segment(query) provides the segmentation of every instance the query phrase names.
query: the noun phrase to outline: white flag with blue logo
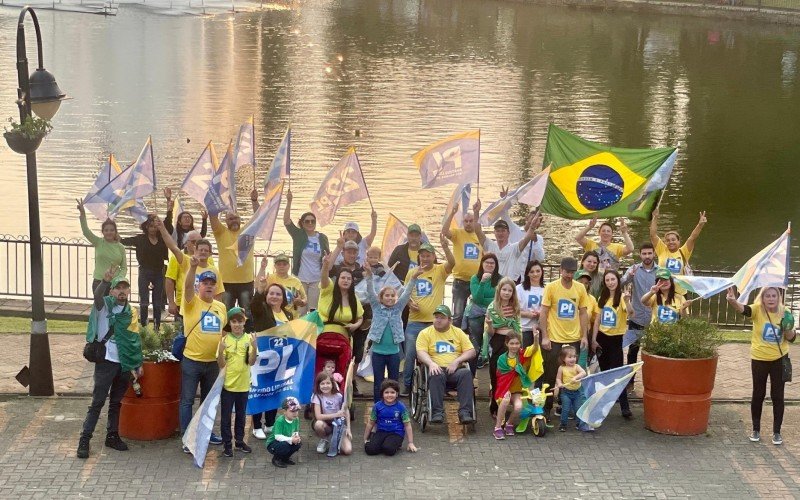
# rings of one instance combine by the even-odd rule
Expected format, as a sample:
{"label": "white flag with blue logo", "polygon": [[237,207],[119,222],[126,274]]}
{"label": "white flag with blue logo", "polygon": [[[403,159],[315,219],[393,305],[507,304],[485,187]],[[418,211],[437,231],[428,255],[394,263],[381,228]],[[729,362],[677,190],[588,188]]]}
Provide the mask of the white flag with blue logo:
{"label": "white flag with blue logo", "polygon": [[355,148],[351,147],[343,158],[328,172],[316,194],[314,200],[311,204],[311,211],[316,215],[319,226],[324,226],[332,222],[337,210],[342,207],[364,199],[369,196]]}
{"label": "white flag with blue logo", "polygon": [[187,447],[193,456],[193,462],[197,467],[202,468],[204,463],[220,400],[225,378],[226,369],[222,368],[219,373],[217,379],[206,397],[201,403],[197,411],[194,415],[182,438],[183,445]]}
{"label": "white flag with blue logo", "polygon": [[483,212],[480,217],[480,223],[485,226],[491,225],[499,219],[501,219],[504,213],[508,213],[515,203],[524,203],[535,208],[540,205],[545,192],[550,171],[550,165],[530,180],[512,191],[502,198],[489,205]]}
{"label": "white flag with blue logo", "polygon": [[149,195],[155,191],[156,187],[155,170],[151,138],[149,137],[136,162],[128,167],[110,183],[105,186],[97,192],[96,197],[109,202],[108,213],[111,219],[121,211],[136,206],[136,200]]}
{"label": "white flag with blue logo", "polygon": [[[104,221],[108,218],[108,210],[109,202],[97,197],[97,193],[113,181],[122,173],[122,169],[117,162],[113,154],[110,154],[107,160],[101,168],[92,186],[83,201],[86,209],[96,216],[99,220]],[[126,180],[121,178],[118,182],[122,185]],[[111,190],[111,194],[117,191]],[[116,201],[116,196],[113,201]]]}
{"label": "white flag with blue logo", "polygon": [[576,417],[591,427],[596,428],[600,426],[613,407],[631,379],[644,363],[641,362],[593,374],[581,380],[581,389],[587,399],[576,413]]}
{"label": "white flag with blue logo", "polygon": [[226,206],[228,210],[236,212],[236,182],[235,175],[236,171],[234,157],[235,159],[232,143],[230,143],[218,169],[218,174],[212,180],[212,189],[214,189],[215,182],[218,178],[220,185],[218,189],[222,200]]}
{"label": "white flag with blue logo", "polygon": [[452,183],[461,184],[476,182],[479,178],[480,156],[480,130],[474,130],[454,135],[430,145],[413,155],[413,159],[420,173],[423,188],[432,188]]}
{"label": "white flag with blue logo", "polygon": [[256,165],[255,150],[254,121],[252,115],[248,121],[241,125],[239,131],[236,141],[233,155],[234,161],[233,163],[234,171],[238,171],[240,167],[248,165],[255,169]]}
{"label": "white flag with blue logo", "polygon": [[213,144],[210,140],[201,154],[187,174],[180,188],[191,197],[205,206],[205,198],[211,185],[211,181],[217,170],[218,165],[216,152]]}
{"label": "white flag with blue logo", "polygon": [[234,243],[231,248],[237,251],[238,265],[242,265],[251,251],[252,253],[256,238],[267,240],[271,240],[276,222],[281,201],[283,186],[282,181],[267,193],[263,202],[250,220],[245,226]]}
{"label": "white flag with blue logo", "polygon": [[291,129],[287,128],[286,132],[273,160],[264,183],[264,192],[267,192],[282,180],[290,176],[291,140]]}
{"label": "white flag with blue logo", "polygon": [[445,211],[445,214],[443,218],[443,226],[445,220],[456,205],[459,205],[460,209],[451,220],[450,228],[454,229],[463,225],[463,219],[470,209],[471,193],[471,183],[459,184],[452,193]]}

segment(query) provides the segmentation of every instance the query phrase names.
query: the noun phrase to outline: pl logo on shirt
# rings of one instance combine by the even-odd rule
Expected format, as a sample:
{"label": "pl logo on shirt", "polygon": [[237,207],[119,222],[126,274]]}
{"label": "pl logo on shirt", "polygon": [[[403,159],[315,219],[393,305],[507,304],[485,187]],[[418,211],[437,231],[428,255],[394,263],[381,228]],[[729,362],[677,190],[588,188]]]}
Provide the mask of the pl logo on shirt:
{"label": "pl logo on shirt", "polygon": [[617,323],[617,317],[616,313],[613,308],[607,306],[603,308],[601,316],[601,326],[612,328],[616,327]]}
{"label": "pl logo on shirt", "polygon": [[218,334],[221,330],[221,322],[219,318],[214,314],[207,311],[202,313],[200,324],[201,324],[201,331],[211,333]]}
{"label": "pl logo on shirt", "polygon": [[575,319],[575,305],[572,301],[565,299],[559,299],[557,306],[557,314],[558,318],[563,319]]}
{"label": "pl logo on shirt", "polygon": [[317,254],[321,253],[320,247],[319,243],[315,242],[311,242],[309,241],[306,245],[305,249],[312,252]]}
{"label": "pl logo on shirt", "polygon": [[664,323],[673,323],[678,321],[678,315],[676,311],[668,307],[663,305],[658,305],[657,315],[659,322]]}
{"label": "pl logo on shirt", "polygon": [[455,353],[455,347],[451,344],[445,341],[437,341],[435,344],[435,352],[439,354]]}
{"label": "pl logo on shirt", "polygon": [[416,286],[416,292],[418,297],[426,297],[431,295],[433,290],[433,284],[429,280],[423,279],[418,279]]}
{"label": "pl logo on shirt", "polygon": [[527,308],[530,309],[538,308],[541,304],[541,296],[537,295],[529,295],[528,297]]}
{"label": "pl logo on shirt", "polygon": [[480,251],[477,245],[470,243],[464,243],[464,259],[475,260],[479,259]]}
{"label": "pl logo on shirt", "polygon": [[672,258],[667,258],[665,266],[670,272],[675,273],[679,273],[683,267],[683,263],[680,259]]}
{"label": "pl logo on shirt", "polygon": [[762,333],[762,340],[771,344],[779,342],[779,335],[778,330],[776,326],[769,323],[764,325]]}

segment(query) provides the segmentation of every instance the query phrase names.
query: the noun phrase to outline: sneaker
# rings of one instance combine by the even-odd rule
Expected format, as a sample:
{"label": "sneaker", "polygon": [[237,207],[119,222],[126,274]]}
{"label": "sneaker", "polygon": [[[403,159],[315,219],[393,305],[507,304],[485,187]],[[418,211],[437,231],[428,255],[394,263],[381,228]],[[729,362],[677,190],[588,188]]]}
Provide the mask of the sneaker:
{"label": "sneaker", "polygon": [[318,444],[316,448],[317,453],[324,453],[327,451],[329,443],[327,439],[321,439]]}
{"label": "sneaker", "polygon": [[90,447],[90,438],[81,436],[83,437],[80,437],[76,455],[77,455],[77,458],[85,459],[89,457]]}
{"label": "sneaker", "polygon": [[508,436],[514,436],[515,434],[515,429],[512,425],[507,423],[504,428],[505,435]]}
{"label": "sneaker", "polygon": [[561,416],[561,407],[559,406],[554,406],[553,408],[553,412],[554,416],[559,417]]}
{"label": "sneaker", "polygon": [[271,461],[274,466],[280,468],[286,468],[287,464],[283,462],[283,461],[276,457],[273,457],[272,461]]}
{"label": "sneaker", "polygon": [[191,453],[190,449],[186,446],[185,445],[181,447],[183,448],[182,449],[183,453],[187,454],[191,454]]}
{"label": "sneaker", "polygon": [[469,413],[468,412],[464,412],[464,413],[459,414],[459,422],[462,424],[471,424],[475,422],[475,420],[473,416]]}
{"label": "sneaker", "polygon": [[629,409],[623,409],[622,412],[622,417],[627,420],[629,420],[633,419],[633,415],[631,410]]}
{"label": "sneaker", "polygon": [[114,449],[118,451],[128,451],[128,446],[121,439],[118,433],[108,433],[105,442],[105,446]]}
{"label": "sneaker", "polygon": [[566,425],[560,424],[558,430],[560,432],[566,432],[567,428]]}
{"label": "sneaker", "polygon": [[245,442],[239,442],[235,443],[235,448],[240,451],[244,453],[248,454],[252,452],[252,448],[248,446]]}
{"label": "sneaker", "polygon": [[496,440],[504,440],[505,438],[505,434],[502,428],[496,427],[493,432],[493,435]]}
{"label": "sneaker", "polygon": [[266,434],[262,428],[254,428],[252,431],[253,436],[257,439],[263,440],[267,438]]}
{"label": "sneaker", "polygon": [[438,413],[436,414],[435,414],[431,417],[430,422],[432,424],[440,424],[444,422],[444,416],[442,413]]}
{"label": "sneaker", "polygon": [[214,445],[221,445],[224,443],[223,442],[222,438],[212,433],[209,440],[209,444]]}
{"label": "sneaker", "polygon": [[760,432],[755,430],[750,434],[749,439],[752,442],[760,442]]}
{"label": "sneaker", "polygon": [[479,357],[476,364],[477,368],[477,369],[481,369],[487,366],[486,360],[482,357]]}
{"label": "sneaker", "polygon": [[292,458],[288,458],[284,460],[283,460],[285,464],[290,465],[296,465],[296,462],[291,459]]}
{"label": "sneaker", "polygon": [[228,443],[224,445],[223,456],[228,457],[233,457],[233,451],[231,446],[230,443]]}
{"label": "sneaker", "polygon": [[784,444],[783,443],[782,437],[780,433],[775,433],[773,435],[772,442],[775,446]]}

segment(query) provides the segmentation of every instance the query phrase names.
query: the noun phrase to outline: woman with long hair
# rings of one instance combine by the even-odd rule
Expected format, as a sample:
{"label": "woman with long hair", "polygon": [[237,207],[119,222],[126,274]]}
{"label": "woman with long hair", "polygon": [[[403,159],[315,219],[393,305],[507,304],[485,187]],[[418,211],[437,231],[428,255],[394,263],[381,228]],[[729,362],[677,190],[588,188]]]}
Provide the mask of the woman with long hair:
{"label": "woman with long hair", "polygon": [[[174,207],[171,188],[164,188],[164,195],[166,200],[167,210],[166,216],[164,220],[164,226],[173,237],[181,250],[183,250],[187,234],[195,229],[194,224],[194,219],[191,213],[185,210],[180,212],[175,220],[175,224],[173,224]],[[202,207],[200,213],[202,220],[200,234],[203,239],[207,236],[208,224],[208,212]]]}
{"label": "woman with long hair", "polygon": [[598,221],[596,217],[590,221],[589,225],[576,236],[575,241],[586,251],[595,250],[599,256],[599,268],[601,272],[607,269],[618,269],[619,267],[621,258],[632,253],[634,249],[634,246],[628,232],[628,228],[624,219],[620,221],[619,227],[624,243],[622,244],[613,242],[614,233],[615,229],[613,224],[609,221],[602,222],[598,230],[599,240],[595,241],[585,237],[596,225]]}
{"label": "woman with long hair", "polygon": [[542,296],[544,288],[544,269],[541,263],[537,260],[529,261],[526,267],[522,283],[516,286],[517,295],[519,302],[520,308],[523,349],[533,344],[538,333],[538,325]]}
{"label": "woman with long hair", "polygon": [[[511,331],[521,334],[521,311],[515,283],[509,278],[502,278],[496,286],[496,292],[492,302],[488,305],[485,318],[485,322],[489,335],[489,341],[492,351],[489,361],[491,393],[494,396],[497,382],[497,364],[500,356],[507,351],[506,336]],[[490,411],[494,419],[497,415],[498,403],[492,396]]]}
{"label": "woman with long hair", "polygon": [[591,250],[586,252],[585,252],[581,259],[579,270],[582,270],[588,273],[591,279],[588,290],[589,294],[598,299],[599,297],[603,282],[603,274],[599,270],[600,257],[596,251]]}
{"label": "woman with long hair", "polygon": [[83,201],[77,199],[77,208],[80,214],[80,223],[83,234],[95,249],[92,291],[103,281],[105,273],[110,269],[115,269],[114,278],[127,276],[126,250],[120,240],[115,220],[107,219],[101,224],[102,237],[98,237],[89,229]]}
{"label": "woman with long hair", "polygon": [[659,268],[656,272],[656,282],[650,290],[642,296],[641,301],[642,304],[652,309],[652,322],[669,323],[677,322],[683,312],[692,303],[686,300],[682,295],[676,293],[675,284],[671,274],[667,269]]}
{"label": "woman with long hair", "polygon": [[[479,263],[478,272],[470,278],[471,297],[468,306],[465,310],[466,330],[477,353],[482,355],[478,358],[473,358],[468,362],[474,378],[477,368],[484,365],[486,358],[482,348],[484,344],[484,322],[487,308],[494,299],[496,287],[502,277],[499,273],[499,261],[496,255],[492,253],[485,253]],[[464,324],[455,326],[464,328]]]}

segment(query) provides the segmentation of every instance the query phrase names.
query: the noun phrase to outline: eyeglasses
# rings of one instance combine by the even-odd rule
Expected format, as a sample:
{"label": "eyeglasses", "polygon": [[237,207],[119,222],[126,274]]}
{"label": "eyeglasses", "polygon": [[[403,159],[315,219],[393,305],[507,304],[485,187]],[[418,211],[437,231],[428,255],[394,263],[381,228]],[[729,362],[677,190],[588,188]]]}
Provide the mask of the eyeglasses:
{"label": "eyeglasses", "polygon": [[305,222],[303,223],[308,224],[316,224],[316,220],[314,219],[307,219],[303,221]]}

